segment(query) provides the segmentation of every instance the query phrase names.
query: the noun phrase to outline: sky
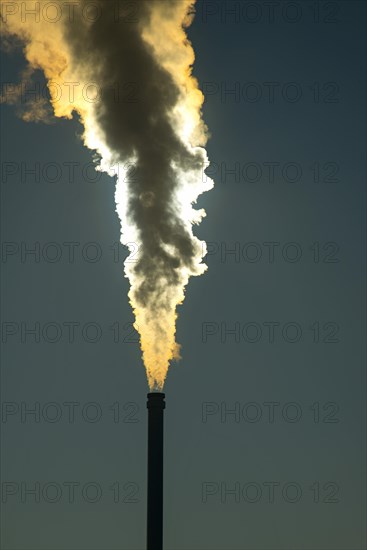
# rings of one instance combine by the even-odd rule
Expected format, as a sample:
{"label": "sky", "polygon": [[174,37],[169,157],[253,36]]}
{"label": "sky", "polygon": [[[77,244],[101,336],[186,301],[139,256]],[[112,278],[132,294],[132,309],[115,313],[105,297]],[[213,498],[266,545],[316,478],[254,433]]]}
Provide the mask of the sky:
{"label": "sky", "polygon": [[[164,538],[166,550],[360,550],[365,548],[365,457],[364,290],[366,113],[365,108],[365,38],[366,4],[361,1],[232,2],[198,1],[196,18],[188,31],[196,56],[194,72],[206,97],[202,113],[211,135],[207,148],[211,164],[207,171],[216,186],[197,201],[208,215],[194,233],[208,243],[207,273],[190,281],[177,323],[177,340],[182,346],[182,360],[170,367],[165,385],[165,511]],[[114,179],[94,171],[92,153],[82,145],[79,120],[54,120],[52,125],[21,121],[13,105],[1,107],[1,189],[2,469],[2,549],[7,550],[141,550],[145,547],[146,485],[147,381],[127,295],[129,287],[122,268],[128,251],[119,243],[120,229],[114,202]],[[18,82],[25,63],[21,50],[1,52],[1,84]]]}

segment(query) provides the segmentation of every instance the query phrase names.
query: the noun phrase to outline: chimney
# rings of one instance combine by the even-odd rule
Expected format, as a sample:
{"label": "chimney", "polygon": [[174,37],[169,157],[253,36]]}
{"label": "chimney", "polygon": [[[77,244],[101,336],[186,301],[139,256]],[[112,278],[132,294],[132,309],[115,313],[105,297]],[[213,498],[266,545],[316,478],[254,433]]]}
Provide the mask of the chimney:
{"label": "chimney", "polygon": [[165,405],[165,394],[160,392],[153,392],[147,394],[148,422],[148,473],[147,478],[148,482],[147,491],[147,550],[163,550],[163,417]]}

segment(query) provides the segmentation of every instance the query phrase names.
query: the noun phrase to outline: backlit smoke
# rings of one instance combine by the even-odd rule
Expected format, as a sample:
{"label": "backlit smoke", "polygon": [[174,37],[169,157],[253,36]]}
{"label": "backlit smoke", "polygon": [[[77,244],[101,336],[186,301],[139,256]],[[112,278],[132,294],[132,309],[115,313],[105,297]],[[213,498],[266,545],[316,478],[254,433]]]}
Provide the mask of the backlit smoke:
{"label": "backlit smoke", "polygon": [[[150,389],[162,389],[170,360],[179,358],[179,347],[175,338],[177,307],[184,300],[184,292],[190,276],[202,274],[207,267],[201,262],[207,247],[193,235],[192,226],[200,222],[206,212],[192,208],[198,196],[212,187],[213,182],[202,173],[208,163],[205,148],[206,130],[201,118],[202,95],[191,72],[195,54],[184,30],[192,21],[194,0],[140,0],[133,2],[106,0],[82,0],[70,2],[8,2],[1,0],[3,31],[7,43],[16,38],[21,41],[30,69],[43,71],[47,80],[54,116],[71,118],[76,111],[84,127],[83,139],[86,146],[95,151],[99,169],[116,176],[116,209],[121,221],[121,240],[122,244],[135,243],[130,250],[139,250],[133,261],[125,261],[125,273],[130,283],[129,297],[134,313]],[[27,121],[44,119],[45,108],[43,100],[22,115]],[[6,99],[14,103],[20,91],[14,88]]]}

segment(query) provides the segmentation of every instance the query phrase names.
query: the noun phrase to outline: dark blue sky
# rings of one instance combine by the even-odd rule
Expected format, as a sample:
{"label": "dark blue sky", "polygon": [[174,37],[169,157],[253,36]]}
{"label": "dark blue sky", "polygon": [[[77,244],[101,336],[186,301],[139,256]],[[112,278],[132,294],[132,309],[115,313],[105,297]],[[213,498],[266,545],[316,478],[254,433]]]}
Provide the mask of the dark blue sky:
{"label": "dark blue sky", "polygon": [[[199,199],[208,215],[195,234],[209,242],[208,273],[190,281],[177,325],[183,360],[170,368],[166,384],[165,443],[165,547],[169,550],[358,550],[365,547],[364,458],[365,454],[364,291],[365,152],[366,148],[365,75],[366,4],[362,1],[316,2],[273,2],[274,13],[267,2],[200,2],[189,35],[196,53],[195,73],[207,97],[203,115],[212,135],[207,147],[216,188]],[[56,121],[51,126],[24,122],[17,117],[15,107],[2,105],[2,433],[2,543],[4,550],[143,550],[145,541],[146,427],[146,379],[127,296],[128,282],[123,276],[124,249],[119,246],[119,221],[115,212],[113,179],[90,170],[92,154],[81,145],[79,121]],[[20,53],[1,53],[1,83],[17,81],[25,63]]]}

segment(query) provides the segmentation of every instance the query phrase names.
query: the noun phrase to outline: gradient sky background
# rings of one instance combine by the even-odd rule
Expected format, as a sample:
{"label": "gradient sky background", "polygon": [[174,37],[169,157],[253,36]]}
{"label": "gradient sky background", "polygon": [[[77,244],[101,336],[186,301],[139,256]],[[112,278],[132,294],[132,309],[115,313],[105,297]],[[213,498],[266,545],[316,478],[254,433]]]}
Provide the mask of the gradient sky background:
{"label": "gradient sky background", "polygon": [[[170,368],[166,385],[165,444],[165,549],[173,550],[355,550],[365,548],[364,451],[364,251],[366,114],[365,109],[365,1],[332,2],[278,2],[272,22],[265,2],[199,2],[195,21],[188,33],[196,51],[195,73],[208,97],[203,112],[212,137],[207,147],[217,187],[199,199],[208,216],[195,234],[211,243],[207,275],[191,280],[178,320],[178,340],[182,345],[183,360]],[[127,297],[128,283],[121,273],[126,252],[120,247],[119,261],[114,261],[113,243],[119,242],[119,221],[115,212],[113,180],[103,174],[96,183],[82,173],[93,157],[77,137],[82,130],[77,120],[45,125],[22,122],[13,106],[2,106],[2,402],[2,549],[7,550],[141,550],[145,547],[146,495],[146,377],[135,335],[130,335],[133,318]],[[1,82],[16,82],[25,65],[21,53],[2,53]],[[20,175],[21,165],[57,163],[62,177],[56,182]],[[60,341],[51,344],[52,329],[36,343],[30,334],[21,342],[21,323],[30,328],[37,322],[42,329],[54,321],[63,329]],[[61,247],[62,257],[53,263],[20,254],[22,246],[32,247],[36,242],[52,256],[51,241]],[[98,343],[86,342],[81,328],[92,322],[102,331]],[[39,422],[20,413],[22,406],[32,407],[37,401],[43,409]],[[31,489],[38,482],[42,491],[39,504],[29,494],[22,503],[21,484]],[[97,243],[102,254],[98,262],[87,261],[85,254],[94,255],[95,247],[85,249],[86,243]],[[73,343],[69,342],[65,322],[78,322]],[[65,242],[77,242],[74,263],[69,262]],[[66,402],[76,402],[75,421],[69,423]],[[88,502],[95,494],[89,482],[98,484],[102,493],[99,502]],[[75,502],[70,503],[66,482],[76,482]],[[78,163],[71,183],[64,163]],[[225,16],[224,7],[241,9],[240,17]],[[237,162],[245,177],[226,174]],[[238,97],[224,93],[237,84],[244,93]],[[278,163],[273,182],[268,176],[268,163]],[[276,322],[273,344],[269,341],[268,322]],[[269,242],[278,242],[273,261],[269,261]],[[9,176],[4,163],[15,163],[18,173]],[[51,503],[56,490],[52,483],[63,490],[58,502]],[[269,101],[269,82],[276,83],[274,99]],[[269,421],[269,404],[276,403],[274,421]],[[240,338],[225,333],[239,324]],[[100,421],[92,422],[96,408],[96,402],[102,413]],[[302,257],[292,262],[296,248],[286,243],[296,243]],[[293,324],[298,322],[300,341],[289,343],[296,335]],[[114,423],[115,403],[119,403],[120,421]],[[119,323],[119,340],[114,340],[113,325]],[[237,246],[242,256],[224,253]],[[56,410],[54,402],[63,416],[51,423]],[[294,83],[303,96],[292,102],[295,90]],[[117,482],[120,486],[119,503],[114,501]],[[274,499],[269,498],[269,482],[274,484]],[[299,182],[294,168],[287,163],[298,163]],[[256,182],[255,172],[256,167],[263,169]],[[263,95],[253,101],[255,89]],[[236,407],[240,415],[227,414]],[[3,254],[19,246],[13,255]],[[17,334],[5,334],[13,326]]]}

